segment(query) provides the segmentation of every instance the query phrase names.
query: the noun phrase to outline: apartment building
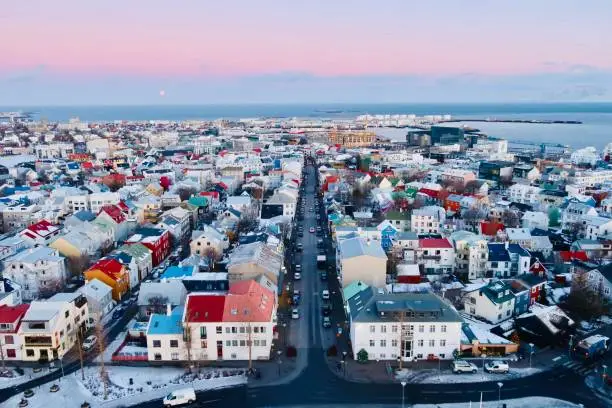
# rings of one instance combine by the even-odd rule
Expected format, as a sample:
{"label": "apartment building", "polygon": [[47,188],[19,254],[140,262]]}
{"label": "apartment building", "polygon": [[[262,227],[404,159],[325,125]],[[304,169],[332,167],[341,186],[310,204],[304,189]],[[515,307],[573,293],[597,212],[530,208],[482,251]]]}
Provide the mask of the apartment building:
{"label": "apartment building", "polygon": [[449,240],[445,238],[441,239],[435,238],[426,238],[424,239],[419,239],[419,245],[415,252],[416,254],[416,263],[423,265],[424,272],[429,278],[434,280],[439,278],[444,274],[453,272],[455,265],[455,250]]}
{"label": "apartment building", "polygon": [[470,291],[465,294],[464,311],[471,315],[485,320],[491,323],[496,324],[512,317],[515,305],[515,299],[512,288],[509,284],[503,281],[491,281],[481,287]]}
{"label": "apartment building", "polygon": [[98,214],[101,209],[106,205],[114,205],[119,204],[121,199],[119,193],[115,192],[101,192],[99,193],[94,193],[89,195],[90,210],[95,214]]}
{"label": "apartment building", "polygon": [[33,301],[23,317],[18,331],[22,339],[22,361],[51,361],[62,357],[73,347],[78,343],[77,335],[80,331],[83,335],[86,330],[86,325],[89,318],[87,300],[85,296],[79,293],[59,293],[44,301]]}
{"label": "apartment building", "polygon": [[399,358],[405,361],[424,360],[429,358],[452,359],[454,351],[460,348],[462,319],[454,308],[436,296],[430,293],[411,293],[377,294],[369,288],[347,299],[350,323],[350,336],[354,357],[363,349],[367,351],[369,360],[390,360],[395,361]]}
{"label": "apartment building", "polygon": [[422,208],[413,210],[411,217],[411,230],[418,234],[439,234],[441,225],[445,222],[446,214],[444,208],[437,206],[428,206]]}
{"label": "apartment building", "polygon": [[509,201],[524,204],[534,205],[539,203],[539,196],[541,189],[540,187],[516,183],[518,184],[514,184],[507,189],[508,197]]}
{"label": "apartment building", "polygon": [[22,319],[30,306],[27,304],[20,304],[15,306],[5,305],[0,305],[0,343],[3,352],[2,359],[8,361],[22,361],[22,339],[18,332]]}
{"label": "apartment building", "polygon": [[456,256],[456,272],[471,279],[481,278],[485,276],[487,269],[488,251],[487,240],[482,236],[466,231],[458,231],[451,234],[450,238],[455,248]]}

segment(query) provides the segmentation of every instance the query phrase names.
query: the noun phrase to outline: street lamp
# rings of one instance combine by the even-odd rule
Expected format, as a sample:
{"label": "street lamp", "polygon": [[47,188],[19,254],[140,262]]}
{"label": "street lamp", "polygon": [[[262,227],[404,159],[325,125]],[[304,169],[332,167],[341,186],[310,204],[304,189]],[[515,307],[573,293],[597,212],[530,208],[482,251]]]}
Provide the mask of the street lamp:
{"label": "street lamp", "polygon": [[281,364],[282,362],[280,358],[282,351],[280,350],[277,351],[278,359],[277,357],[278,365],[278,375],[280,378],[281,374]]}
{"label": "street lamp", "polygon": [[608,369],[607,365],[603,364],[602,367],[602,380],[605,381],[607,376],[607,367]]}
{"label": "street lamp", "polygon": [[530,350],[529,359],[529,367],[531,370],[532,366],[532,356],[534,353],[533,351],[534,345],[533,343],[529,343]]}
{"label": "street lamp", "polygon": [[287,323],[285,322],[282,323],[283,331],[283,342],[286,347],[287,344]]}
{"label": "street lamp", "polygon": [[344,370],[344,377],[346,377],[346,369],[347,363],[346,361],[347,351],[343,351],[342,354],[342,362],[344,366],[343,368]]}
{"label": "street lamp", "polygon": [[406,407],[405,406],[405,394],[404,392],[406,384],[407,384],[406,381],[402,381],[401,383],[402,389],[402,408]]}
{"label": "street lamp", "polygon": [[503,383],[502,382],[498,382],[497,385],[499,387],[498,390],[498,402],[502,401],[501,400],[501,389],[503,385]]}
{"label": "street lamp", "polygon": [[483,375],[483,380],[485,377],[485,362],[486,354],[484,353],[481,354],[482,359]]}

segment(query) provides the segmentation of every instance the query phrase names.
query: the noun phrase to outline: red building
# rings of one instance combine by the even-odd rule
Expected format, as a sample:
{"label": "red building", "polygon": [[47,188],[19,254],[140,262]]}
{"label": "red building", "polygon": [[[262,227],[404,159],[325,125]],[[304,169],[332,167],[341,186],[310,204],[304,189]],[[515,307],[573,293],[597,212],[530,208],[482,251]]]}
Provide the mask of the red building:
{"label": "red building", "polygon": [[18,333],[20,324],[22,319],[30,306],[26,304],[21,304],[16,306],[0,305],[0,337],[2,342],[3,352],[2,359],[11,361],[21,360],[21,349],[22,345]]}
{"label": "red building", "polygon": [[126,241],[126,244],[140,243],[148,248],[152,251],[152,261],[153,267],[158,265],[167,257],[170,250],[170,235],[168,231],[163,229],[146,227],[142,227],[137,229],[133,235]]}

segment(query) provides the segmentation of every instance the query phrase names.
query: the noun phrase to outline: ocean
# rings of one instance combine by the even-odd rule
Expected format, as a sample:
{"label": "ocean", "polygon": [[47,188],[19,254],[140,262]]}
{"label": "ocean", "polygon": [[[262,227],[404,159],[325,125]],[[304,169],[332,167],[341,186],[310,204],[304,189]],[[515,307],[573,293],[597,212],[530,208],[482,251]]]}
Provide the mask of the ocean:
{"label": "ocean", "polygon": [[[612,141],[612,103],[551,103],[429,104],[407,103],[381,104],[281,104],[205,105],[99,106],[58,106],[0,107],[0,111],[16,111],[33,112],[35,118],[45,118],[51,121],[64,121],[77,116],[81,121],[100,122],[119,120],[139,121],[154,120],[165,120],[176,121],[194,119],[216,119],[221,118],[232,119],[262,117],[294,117],[351,118],[361,114],[450,114],[458,118],[472,119],[477,118],[563,120],[575,120],[584,122],[580,125],[568,124],[541,124],[470,122],[466,124],[492,136],[500,137],[513,141],[531,141],[567,144],[573,148],[592,146],[600,149]],[[383,129],[380,133],[395,140],[404,140],[405,130]]]}

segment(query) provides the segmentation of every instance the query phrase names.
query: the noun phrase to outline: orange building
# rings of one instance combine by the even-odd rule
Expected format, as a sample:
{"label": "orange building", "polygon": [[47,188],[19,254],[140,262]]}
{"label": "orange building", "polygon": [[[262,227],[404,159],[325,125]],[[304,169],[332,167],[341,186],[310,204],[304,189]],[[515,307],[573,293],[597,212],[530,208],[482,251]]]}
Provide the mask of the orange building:
{"label": "orange building", "polygon": [[112,296],[115,301],[120,301],[123,295],[129,291],[129,272],[126,267],[116,260],[111,258],[102,258],[88,269],[84,272],[84,276],[87,281],[94,279],[98,279],[108,285],[112,288]]}

